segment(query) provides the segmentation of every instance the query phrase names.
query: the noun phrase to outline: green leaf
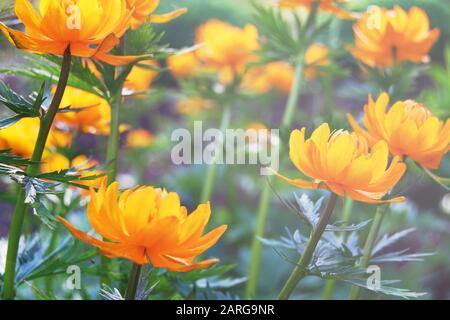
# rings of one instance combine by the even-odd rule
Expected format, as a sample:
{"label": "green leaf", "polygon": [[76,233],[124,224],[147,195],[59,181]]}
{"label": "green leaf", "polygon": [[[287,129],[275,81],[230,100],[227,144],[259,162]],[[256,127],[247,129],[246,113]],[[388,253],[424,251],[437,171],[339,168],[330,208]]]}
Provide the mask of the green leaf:
{"label": "green leaf", "polygon": [[[40,117],[39,109],[43,100],[40,92],[35,100],[25,98],[8,87],[4,82],[0,80],[0,103],[4,104],[8,108],[14,113],[23,117]],[[38,109],[36,111],[36,105],[38,105]]]}
{"label": "green leaf", "polygon": [[0,150],[0,164],[2,164],[12,166],[25,166],[30,164],[32,162],[28,159],[24,158],[21,156],[11,153],[11,149],[2,149],[4,150]]}
{"label": "green leaf", "polygon": [[4,129],[14,124],[21,119],[25,117],[24,115],[17,115],[4,119],[0,119],[0,129]]}

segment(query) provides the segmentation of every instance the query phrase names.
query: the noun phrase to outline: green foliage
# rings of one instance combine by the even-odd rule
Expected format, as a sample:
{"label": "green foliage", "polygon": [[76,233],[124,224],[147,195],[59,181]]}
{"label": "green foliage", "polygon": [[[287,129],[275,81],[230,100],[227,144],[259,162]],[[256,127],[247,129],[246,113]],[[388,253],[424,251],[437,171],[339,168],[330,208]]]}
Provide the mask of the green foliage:
{"label": "green foliage", "polygon": [[[347,282],[379,293],[401,297],[406,299],[419,297],[425,294],[413,292],[405,289],[390,286],[399,280],[380,280],[380,288],[371,288],[367,286],[367,271],[357,266],[363,250],[360,244],[358,232],[367,225],[368,220],[357,225],[344,226],[328,225],[322,238],[319,242],[312,259],[307,268],[307,275],[315,276],[327,280],[333,280]],[[402,249],[387,253],[385,248],[389,248],[415,230],[410,228],[390,235],[385,235],[375,244],[369,264],[376,264],[398,262],[409,262],[420,261],[433,254],[427,253],[411,253],[409,249]],[[305,194],[300,197],[296,197],[297,204],[287,204],[306,222],[313,231],[319,220],[322,198],[314,204]],[[293,250],[302,255],[309,239],[298,230],[292,233],[287,228],[287,236],[277,240],[260,239],[265,244],[272,247]],[[291,260],[287,255],[279,253],[285,260],[291,262]]]}
{"label": "green foliage", "polygon": [[31,97],[27,99],[22,96],[14,91],[10,88],[4,82],[0,80],[0,103],[1,103],[16,114],[11,117],[4,119],[0,120],[0,129],[3,129],[15,123],[21,119],[27,117],[39,117],[41,114],[41,109],[42,105],[46,99],[44,98],[45,83],[42,84],[40,89],[35,97]]}
{"label": "green foliage", "polygon": [[[168,48],[168,45],[161,45],[161,40],[164,36],[164,32],[159,33],[154,31],[153,23],[145,23],[135,30],[131,30],[127,32],[127,36],[125,40],[124,48],[126,48],[125,55],[149,55],[156,54],[164,48]],[[141,40],[145,38],[145,41]]]}
{"label": "green foliage", "polygon": [[[9,75],[15,75],[22,76],[41,81],[46,81],[55,85],[57,84],[60,71],[60,67],[62,59],[60,57],[47,55],[28,55],[24,57],[31,66],[9,67],[4,69],[0,69],[0,74]],[[100,80],[96,78],[86,65],[78,58],[74,58],[71,72],[68,81],[68,85],[98,95],[105,97],[108,97],[108,92]]]}
{"label": "green foliage", "polygon": [[51,277],[60,274],[65,274],[68,266],[81,264],[93,258],[96,254],[97,250],[73,239],[73,237],[69,236],[61,240],[56,248],[52,249],[50,239],[42,240],[36,237],[26,240],[25,244],[25,248],[19,255],[19,264],[17,268],[16,281],[19,285],[25,281],[30,281],[45,277]]}
{"label": "green foliage", "polygon": [[435,115],[444,120],[450,118],[450,46],[447,46],[444,53],[445,59],[445,66],[438,64],[433,64],[429,71],[429,75],[433,82],[433,87],[429,89],[424,92],[421,99],[426,105]]}
{"label": "green foliage", "polygon": [[28,165],[32,162],[31,161],[20,156],[13,154],[10,149],[2,149],[4,150],[0,150],[0,165],[4,165],[16,167],[24,166]]}

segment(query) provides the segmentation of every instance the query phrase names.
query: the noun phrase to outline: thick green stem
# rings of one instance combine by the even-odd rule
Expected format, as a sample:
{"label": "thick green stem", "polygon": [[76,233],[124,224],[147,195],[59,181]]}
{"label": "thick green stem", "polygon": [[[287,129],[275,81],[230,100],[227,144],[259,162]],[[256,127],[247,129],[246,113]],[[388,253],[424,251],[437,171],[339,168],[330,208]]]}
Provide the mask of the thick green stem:
{"label": "thick green stem", "polygon": [[[216,173],[217,171],[217,164],[215,159],[214,162],[208,166],[208,169],[206,175],[206,179],[202,189],[201,198],[201,203],[207,202],[210,198],[213,191]],[[231,120],[231,111],[229,106],[225,106],[222,116],[220,127],[221,132],[224,134],[226,129],[229,125]],[[223,149],[219,149],[216,153],[217,158],[223,151]]]}
{"label": "thick green stem", "polygon": [[107,155],[106,159],[108,166],[108,185],[115,181],[116,179],[118,167],[118,152],[119,148],[120,128],[120,108],[122,99],[121,94],[121,90],[118,90],[111,105],[111,113],[110,133],[107,144]]}
{"label": "thick green stem", "polygon": [[[71,63],[72,54],[68,46],[64,53],[58,84],[52,101],[46,113],[41,119],[39,132],[31,159],[31,163],[28,167],[26,172],[27,176],[34,176],[39,172],[39,168],[42,157],[53,122],[58,110],[67,85]],[[14,284],[17,258],[19,243],[24,219],[28,206],[25,202],[25,191],[22,187],[18,194],[16,204],[9,231],[7,255],[5,268],[3,294],[3,299],[14,299],[15,295],[15,286]]]}
{"label": "thick green stem", "polygon": [[[342,221],[344,224],[348,224],[350,220],[351,215],[353,206],[353,201],[351,198],[347,197],[346,198],[342,215]],[[333,294],[336,282],[335,280],[328,280],[325,285],[323,297],[324,300],[330,300],[333,298]],[[347,239],[347,234],[343,237],[346,237],[343,239]]]}
{"label": "thick green stem", "polygon": [[135,300],[136,296],[137,288],[138,287],[142,269],[142,266],[138,264],[133,263],[132,268],[130,273],[127,287],[125,295],[125,300]]}
{"label": "thick green stem", "polygon": [[306,270],[311,260],[318,243],[320,240],[329,222],[336,204],[338,196],[332,192],[325,209],[321,216],[318,224],[311,234],[310,239],[307,244],[305,250],[300,259],[297,265],[294,269],[291,274],[281,291],[278,298],[280,300],[286,300],[288,299],[299,282],[306,274]]}
{"label": "thick green stem", "polygon": [[[264,236],[265,229],[271,197],[271,190],[270,183],[266,183],[263,189],[258,207],[257,220],[255,232],[252,242],[251,253],[251,257],[249,267],[249,274],[245,294],[245,298],[248,299],[252,297],[256,294],[258,283],[262,250],[262,244],[259,239]],[[299,57],[297,62],[294,81],[288,99],[282,121],[282,127],[285,128],[290,127],[294,117],[294,112],[299,100],[304,74],[304,57],[302,53]],[[269,182],[273,181],[273,177],[269,177]],[[280,154],[281,152],[281,145],[280,147]]]}
{"label": "thick green stem", "polygon": [[[108,167],[107,178],[107,184],[109,185],[115,181],[116,179],[118,168],[118,154],[119,150],[120,128],[120,108],[122,100],[122,87],[120,86],[115,95],[111,104],[111,108],[110,112],[111,116],[110,130],[110,134],[108,138],[107,146],[107,150],[106,161]],[[100,278],[100,283],[99,285],[101,289],[103,284],[110,285],[110,280],[108,275],[110,267],[109,266],[109,259],[101,255],[100,260],[100,267],[102,271],[102,275]]]}
{"label": "thick green stem", "polygon": [[[384,204],[378,206],[376,212],[374,219],[372,222],[370,230],[363,249],[363,255],[358,266],[364,269],[368,267],[374,245],[376,240],[386,211],[389,205]],[[348,299],[351,300],[357,300],[359,296],[360,291],[360,287],[356,286],[352,286]]]}

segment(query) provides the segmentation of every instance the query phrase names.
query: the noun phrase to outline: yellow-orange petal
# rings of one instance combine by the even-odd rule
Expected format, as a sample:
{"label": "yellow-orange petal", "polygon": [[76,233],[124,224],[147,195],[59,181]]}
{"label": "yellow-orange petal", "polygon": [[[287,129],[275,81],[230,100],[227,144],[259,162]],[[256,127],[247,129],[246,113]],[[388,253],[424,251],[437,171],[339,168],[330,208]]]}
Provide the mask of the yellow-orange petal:
{"label": "yellow-orange petal", "polygon": [[150,17],[150,21],[153,23],[157,24],[161,24],[169,22],[179,17],[184,14],[188,11],[186,8],[181,8],[165,14],[152,14]]}

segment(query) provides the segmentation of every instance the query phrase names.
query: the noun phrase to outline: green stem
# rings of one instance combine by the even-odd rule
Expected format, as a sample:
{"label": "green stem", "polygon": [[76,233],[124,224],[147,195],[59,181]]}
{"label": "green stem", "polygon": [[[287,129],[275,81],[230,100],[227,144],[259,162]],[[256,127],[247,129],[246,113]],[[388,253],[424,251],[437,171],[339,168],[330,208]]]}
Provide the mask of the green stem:
{"label": "green stem", "polygon": [[[378,206],[376,212],[374,219],[372,222],[370,230],[363,249],[363,255],[358,266],[364,269],[368,267],[370,260],[373,248],[379,232],[383,219],[385,213],[389,205],[384,204]],[[354,285],[351,289],[348,299],[351,300],[357,300],[359,296],[360,291],[360,287]]]}
{"label": "green stem", "polygon": [[137,289],[139,282],[142,269],[142,266],[138,264],[133,263],[132,268],[130,273],[127,287],[125,295],[125,300],[135,300],[136,296]]}
{"label": "green stem", "polygon": [[[345,202],[342,216],[342,220],[344,224],[348,224],[350,220],[351,215],[353,206],[353,201],[351,198],[347,197]],[[336,282],[335,280],[327,280],[325,285],[323,297],[324,300],[330,300],[333,298],[333,294]],[[344,237],[345,241],[347,238],[347,233]]]}
{"label": "green stem", "polygon": [[[266,183],[262,191],[258,209],[256,227],[252,242],[251,253],[251,257],[249,267],[249,273],[245,293],[245,298],[248,299],[253,297],[256,293],[258,284],[260,267],[260,263],[262,251],[262,244],[259,239],[264,236],[265,229],[271,197],[271,183]],[[281,126],[284,128],[290,127],[294,117],[294,112],[298,103],[304,75],[304,56],[302,53],[298,58],[296,67],[294,80],[286,106]],[[269,182],[273,181],[273,177],[269,177]]]}
{"label": "green stem", "polygon": [[[216,173],[217,171],[217,164],[215,160],[214,163],[210,164],[207,171],[205,183],[204,183],[201,195],[201,203],[207,202],[210,198],[213,191]],[[220,127],[221,133],[225,133],[226,128],[229,126],[231,119],[231,111],[229,106],[225,106],[222,116]],[[221,148],[216,154],[217,158],[223,151]]]}
{"label": "green stem", "polygon": [[329,199],[323,214],[321,216],[318,224],[316,228],[312,233],[304,251],[297,265],[294,269],[291,274],[281,291],[278,298],[280,300],[286,300],[288,299],[299,282],[306,274],[306,270],[311,260],[318,243],[320,240],[329,222],[336,204],[338,196],[336,194],[332,193]]}
{"label": "green stem", "polygon": [[[107,184],[109,185],[115,181],[116,179],[118,167],[118,154],[119,150],[120,128],[120,108],[122,100],[122,86],[119,86],[111,104],[111,108],[110,112],[111,116],[110,130],[110,134],[108,138],[107,146],[107,150],[106,161],[108,167],[107,178]],[[100,283],[99,285],[101,289],[103,284],[110,285],[111,283],[110,279],[108,275],[110,266],[109,265],[109,259],[101,255],[100,260],[100,267],[103,272],[100,278]]]}
{"label": "green stem", "polygon": [[[298,103],[304,78],[304,56],[307,48],[307,32],[315,26],[320,0],[316,0],[313,5],[299,36],[299,42],[302,46],[295,60],[295,68],[294,79],[283,116],[281,126],[282,129],[289,128],[294,118],[294,114]],[[266,183],[262,192],[258,208],[257,221],[257,227],[252,241],[251,258],[249,266],[249,274],[245,292],[245,298],[248,299],[254,296],[257,290],[260,267],[262,248],[262,244],[258,239],[264,236],[266,222],[268,214],[268,210],[271,198],[271,188],[269,183]],[[282,149],[280,145],[280,154]]]}
{"label": "green stem", "polygon": [[118,153],[119,149],[120,127],[120,109],[122,98],[121,94],[121,90],[119,89],[115,96],[113,101],[112,101],[110,113],[111,114],[110,133],[107,144],[107,154],[106,159],[108,166],[108,185],[115,181],[116,179],[118,167]]}
{"label": "green stem", "polygon": [[[26,172],[27,176],[34,176],[39,172],[39,168],[42,157],[53,122],[58,110],[67,85],[70,69],[72,57],[71,55],[70,46],[68,46],[64,53],[58,84],[52,101],[45,115],[41,118],[39,132],[31,159],[32,163],[28,167]],[[14,283],[18,250],[21,233],[24,219],[28,206],[25,202],[25,191],[22,187],[18,194],[16,204],[9,231],[6,263],[5,268],[3,294],[3,299],[14,299],[15,295],[15,287]]]}

